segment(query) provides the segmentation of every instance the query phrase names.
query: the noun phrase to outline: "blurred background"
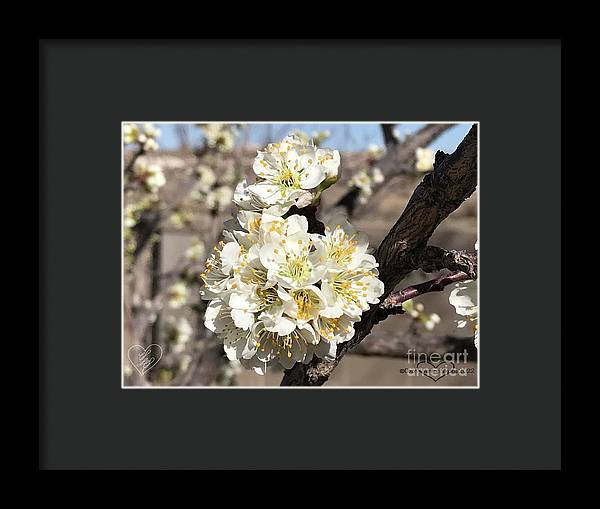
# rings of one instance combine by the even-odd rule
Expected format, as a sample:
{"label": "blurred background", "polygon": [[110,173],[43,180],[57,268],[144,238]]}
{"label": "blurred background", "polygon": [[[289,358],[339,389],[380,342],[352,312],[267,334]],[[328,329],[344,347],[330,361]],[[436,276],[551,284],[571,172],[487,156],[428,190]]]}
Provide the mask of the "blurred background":
{"label": "blurred background", "polygon": [[[341,179],[323,194],[320,210],[321,220],[334,211],[343,210],[355,226],[369,235],[370,243],[375,249],[398,218],[416,186],[432,168],[436,150],[452,153],[469,130],[472,124],[374,123],[304,124],[217,124],[124,122],[123,127],[123,385],[128,386],[278,386],[283,372],[273,369],[261,377],[226,359],[220,341],[203,326],[206,303],[199,298],[200,277],[206,258],[220,237],[224,222],[232,216],[231,200],[235,186],[242,178],[252,179],[252,162],[259,149],[292,133],[341,152]],[[407,305],[408,313],[390,317],[378,325],[368,337],[340,362],[326,386],[477,386],[477,354],[469,328],[457,328],[458,316],[448,301],[449,290],[428,294]],[[477,192],[439,226],[430,243],[448,249],[472,249],[477,239]],[[468,352],[469,376],[447,376],[436,381],[423,377],[409,376],[401,370],[411,367],[406,355],[410,348],[422,353]],[[160,344],[163,357],[149,370],[137,368],[128,360],[128,351],[134,345]],[[435,277],[417,270],[401,283],[403,287]]]}

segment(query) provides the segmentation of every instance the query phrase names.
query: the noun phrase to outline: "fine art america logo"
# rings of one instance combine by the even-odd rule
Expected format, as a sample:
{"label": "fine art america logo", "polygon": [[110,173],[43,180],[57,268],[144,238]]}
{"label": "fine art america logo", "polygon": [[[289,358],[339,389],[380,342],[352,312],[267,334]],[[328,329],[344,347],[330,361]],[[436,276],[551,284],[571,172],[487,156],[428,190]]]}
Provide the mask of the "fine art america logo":
{"label": "fine art america logo", "polygon": [[141,376],[143,375],[155,366],[160,360],[163,354],[162,347],[157,344],[151,344],[145,348],[140,345],[134,345],[128,349],[128,357],[131,363]]}
{"label": "fine art america logo", "polygon": [[409,367],[401,369],[400,372],[409,376],[424,376],[435,382],[447,376],[465,376],[475,373],[475,368],[458,365],[467,363],[468,354],[467,350],[458,353],[450,352],[442,354],[436,352],[428,354],[424,353],[416,353],[414,349],[410,349],[407,354]]}

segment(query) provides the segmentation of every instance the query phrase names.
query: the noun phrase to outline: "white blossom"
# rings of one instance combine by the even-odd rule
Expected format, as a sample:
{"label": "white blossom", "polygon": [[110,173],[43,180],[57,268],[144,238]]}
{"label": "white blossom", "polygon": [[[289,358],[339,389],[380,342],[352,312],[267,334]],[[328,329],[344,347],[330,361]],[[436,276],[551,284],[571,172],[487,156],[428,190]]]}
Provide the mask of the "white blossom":
{"label": "white blossom", "polygon": [[146,152],[155,151],[159,149],[159,145],[157,141],[153,138],[149,138],[145,141],[144,145],[144,149]]}
{"label": "white blossom", "polygon": [[440,316],[436,313],[429,314],[425,312],[425,307],[421,302],[415,303],[411,300],[408,300],[402,303],[403,308],[415,322],[420,323],[429,331],[433,330],[441,321]]}
{"label": "white blossom", "polygon": [[276,206],[289,209],[293,204],[300,208],[310,205],[318,193],[333,183],[338,179],[340,156],[338,151],[324,148],[317,148],[312,142],[306,143],[296,136],[288,136],[282,142],[269,144],[264,151],[259,151],[252,168],[257,177],[256,183],[244,186],[239,190],[252,195],[238,200],[252,203],[254,198],[269,207]]}
{"label": "white blossom", "polygon": [[126,144],[137,143],[146,151],[153,151],[158,150],[159,146],[156,140],[162,132],[151,123],[145,123],[142,129],[137,124],[131,123],[127,123],[123,125],[123,142]]}
{"label": "white blossom", "polygon": [[287,369],[299,362],[307,363],[315,356],[328,360],[335,359],[338,344],[351,339],[354,334],[354,325],[371,304],[378,303],[383,291],[383,284],[377,277],[377,261],[368,252],[368,239],[344,220],[339,220],[335,229],[326,228],[323,235],[309,232],[307,217],[295,214],[283,217],[294,204],[300,208],[310,203],[330,183],[338,179],[339,151],[318,148],[296,136],[289,136],[281,142],[268,145],[255,159],[256,183],[239,182],[233,194],[233,201],[239,209],[235,217],[225,223],[224,237],[207,261],[202,277],[204,284],[201,294],[203,299],[210,300],[205,316],[205,325],[221,339],[228,359],[238,361],[246,368],[264,374],[268,366],[278,364]]}
{"label": "white blossom", "polygon": [[415,167],[418,171],[425,172],[429,171],[433,169],[435,158],[435,154],[432,149],[419,147],[415,150],[416,162]]}
{"label": "white blossom", "polygon": [[170,308],[176,309],[182,307],[186,303],[188,294],[188,290],[184,282],[179,282],[174,284],[168,289],[167,296],[167,302]]}
{"label": "white blossom", "polygon": [[289,211],[292,205],[292,202],[281,204],[270,205],[265,202],[258,196],[250,192],[248,188],[249,186],[246,180],[244,179],[238,183],[234,191],[233,202],[241,209],[250,211],[259,212],[264,211],[276,216],[282,216]]}
{"label": "white blossom", "polygon": [[202,276],[205,282],[202,298],[210,300],[205,319],[205,325],[222,339],[228,359],[238,359],[246,367],[262,373],[270,365],[277,363],[287,369],[297,362],[309,362],[313,355],[328,359],[335,357],[336,345],[350,339],[354,333],[353,325],[370,305],[378,302],[384,286],[377,278],[377,264],[373,256],[366,253],[368,245],[365,236],[357,232],[348,224],[329,229],[322,235],[309,233],[305,216],[295,215],[284,218],[266,213],[241,210],[234,221],[228,222],[225,239],[215,250]]}
{"label": "white blossom", "polygon": [[372,178],[374,183],[379,184],[384,182],[385,178],[385,177],[383,173],[379,167],[374,167],[372,170]]}
{"label": "white blossom", "polygon": [[148,138],[152,138],[155,139],[159,137],[160,137],[161,133],[160,129],[154,126],[153,124],[149,123],[145,123],[144,126],[144,133]]}
{"label": "white blossom", "polygon": [[386,150],[385,147],[376,145],[377,144],[370,144],[367,149],[367,155],[369,160],[375,161],[379,159],[384,155]]}
{"label": "white blossom", "polygon": [[198,190],[205,194],[209,192],[216,183],[217,179],[215,174],[211,167],[206,165],[199,165],[196,169],[196,175],[198,179]]}
{"label": "white blossom", "polygon": [[175,353],[180,353],[184,350],[186,345],[190,340],[193,333],[193,329],[188,320],[184,317],[174,318],[176,317],[169,317],[167,324],[169,338],[173,345],[172,348]]}
{"label": "white blossom", "polygon": [[226,124],[212,123],[210,124],[205,124],[201,125],[206,141],[207,146],[211,148],[215,148],[221,152],[229,152],[233,149],[235,142],[235,136],[232,125]]}
{"label": "white blossom", "polygon": [[197,241],[187,248],[185,252],[185,258],[190,261],[197,262],[201,260],[205,255],[206,249],[204,243]]}
{"label": "white blossom", "polygon": [[130,144],[136,142],[139,135],[140,131],[137,125],[132,123],[127,123],[123,125],[123,142],[126,144]]}
{"label": "white blossom", "polygon": [[477,285],[476,281],[471,280],[461,283],[457,283],[451,292],[449,298],[449,302],[454,307],[457,314],[465,318],[457,321],[457,328],[463,328],[470,322],[475,338],[475,345],[478,346],[479,342],[478,312],[477,297]]}
{"label": "white blossom", "polygon": [[359,188],[358,202],[365,205],[373,193],[373,185],[382,183],[386,178],[380,168],[376,167],[373,167],[370,174],[368,169],[363,169],[354,175],[349,182],[349,186]]}
{"label": "white blossom", "polygon": [[432,330],[434,329],[436,325],[440,323],[441,319],[438,314],[434,313],[433,313],[428,316],[429,317],[425,320],[424,325],[427,330]]}
{"label": "white blossom", "polygon": [[148,192],[156,193],[166,182],[162,168],[158,165],[154,164],[148,164],[144,161],[140,161],[135,164],[134,172],[136,179],[145,187]]}

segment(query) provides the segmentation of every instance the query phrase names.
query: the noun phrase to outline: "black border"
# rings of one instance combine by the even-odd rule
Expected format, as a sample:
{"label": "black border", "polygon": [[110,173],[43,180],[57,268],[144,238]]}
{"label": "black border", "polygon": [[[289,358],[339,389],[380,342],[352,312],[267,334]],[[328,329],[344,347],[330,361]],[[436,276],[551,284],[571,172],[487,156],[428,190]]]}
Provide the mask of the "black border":
{"label": "black border", "polygon": [[[561,463],[560,430],[560,339],[557,312],[536,328],[517,319],[514,332],[494,317],[493,308],[504,309],[508,287],[520,279],[500,254],[508,239],[522,248],[520,263],[534,263],[541,275],[562,263],[559,251],[542,259],[535,254],[541,245],[557,244],[560,204],[560,100],[561,46],[558,40],[467,41],[463,40],[407,41],[72,41],[44,40],[40,42],[40,199],[40,335],[39,382],[40,468],[100,468],[559,468]],[[120,355],[120,338],[115,347],[110,340],[120,308],[109,299],[121,275],[113,269],[120,244],[119,189],[119,139],[111,130],[126,118],[250,120],[384,120],[481,120],[482,201],[480,217],[485,264],[482,294],[486,303],[484,323],[499,323],[481,335],[487,338],[479,391],[196,391],[122,391],[118,386],[120,363],[106,362],[106,356]],[[282,107],[281,85],[248,80],[270,55],[281,55],[283,50],[327,77],[324,95],[313,95],[299,80],[287,82],[285,92],[297,100]],[[289,449],[230,440],[245,427],[287,416],[286,423],[298,423],[308,414],[318,416],[319,425],[312,428],[290,425],[302,440]],[[539,292],[531,309],[536,314],[555,308],[556,282],[541,278],[530,276]],[[133,97],[118,93],[125,76],[149,67],[155,71]],[[509,366],[498,362],[508,331],[524,345]],[[534,359],[552,368],[549,376],[536,376],[526,371]],[[331,428],[327,455],[307,455]],[[521,386],[508,382],[501,388],[496,384],[506,371],[523,379]],[[198,104],[196,97],[219,97],[229,94],[227,102],[212,100]],[[506,171],[519,172],[519,186],[506,180]],[[464,440],[464,451],[448,445],[451,438]],[[82,278],[95,290],[79,296]],[[153,429],[135,425],[136,418],[153,424]],[[137,441],[122,431],[129,427],[136,429]],[[99,155],[90,159],[90,139]],[[536,193],[535,208],[526,198]],[[142,448],[153,438],[153,451]],[[194,67],[193,62],[204,62],[206,69]],[[80,358],[94,359],[83,367]],[[207,81],[206,68],[216,77]],[[93,192],[83,191],[92,181]]]}

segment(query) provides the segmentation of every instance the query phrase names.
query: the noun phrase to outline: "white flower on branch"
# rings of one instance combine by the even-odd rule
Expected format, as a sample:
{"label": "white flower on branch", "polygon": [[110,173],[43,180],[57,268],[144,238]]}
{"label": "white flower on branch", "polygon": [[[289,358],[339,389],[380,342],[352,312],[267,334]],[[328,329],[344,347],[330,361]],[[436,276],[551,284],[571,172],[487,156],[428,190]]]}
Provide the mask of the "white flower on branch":
{"label": "white flower on branch", "polygon": [[175,309],[182,307],[186,303],[188,294],[188,290],[184,282],[177,282],[170,287],[167,293],[167,302],[169,307]]}
{"label": "white flower on branch", "polygon": [[376,161],[380,159],[385,153],[386,150],[385,147],[374,144],[370,144],[367,149],[367,158],[371,161]]}
{"label": "white flower on branch", "polygon": [[402,306],[405,312],[409,314],[415,323],[420,323],[429,331],[433,330],[441,321],[440,316],[436,313],[429,314],[425,312],[425,307],[421,302],[415,303],[411,299],[402,303]]}
{"label": "white flower on branch", "polygon": [[146,189],[149,193],[157,193],[160,188],[166,183],[162,168],[154,163],[149,165],[143,161],[138,161],[135,166],[134,171],[135,177]]}
{"label": "white flower on branch", "polygon": [[241,209],[256,212],[266,211],[265,212],[275,216],[282,216],[289,211],[293,203],[269,205],[258,196],[250,192],[248,188],[249,186],[245,179],[238,183],[234,191],[233,202]]}
{"label": "white flower on branch", "polygon": [[198,190],[206,194],[210,191],[217,181],[216,175],[210,166],[204,165],[199,165],[196,169],[196,175],[198,179]]}
{"label": "white flower on branch", "polygon": [[144,134],[149,138],[155,139],[161,136],[161,130],[153,125],[152,123],[145,123],[144,126]]}
{"label": "white flower on branch", "polygon": [[167,324],[167,333],[169,341],[172,343],[172,348],[175,353],[182,353],[193,334],[193,329],[188,320],[184,317],[174,318],[176,317],[169,317]]}
{"label": "white flower on branch", "polygon": [[451,292],[449,298],[449,302],[454,307],[457,314],[465,318],[457,321],[457,327],[462,328],[470,323],[475,337],[475,346],[478,347],[479,341],[478,313],[477,296],[477,285],[476,281],[471,280],[460,283],[457,283]]}
{"label": "white flower on branch", "polygon": [[213,124],[204,124],[200,125],[201,128],[205,137],[206,143],[208,147],[216,149],[221,152],[229,152],[233,149],[235,142],[235,136],[234,127],[228,124],[211,123]]}
{"label": "white flower on branch", "polygon": [[257,180],[254,184],[246,185],[238,190],[250,194],[247,198],[238,197],[236,201],[264,203],[267,207],[276,206],[288,210],[293,205],[302,208],[312,203],[314,199],[318,197],[322,191],[337,181],[340,162],[340,153],[336,150],[317,148],[312,142],[306,143],[296,136],[288,136],[282,142],[269,144],[264,151],[259,151],[253,165]]}
{"label": "white flower on branch", "polygon": [[152,123],[145,123],[142,129],[137,125],[133,123],[128,123],[123,125],[123,142],[126,144],[136,143],[142,147],[144,151],[153,151],[158,150],[159,146],[156,140],[159,137],[161,133],[160,129],[156,128]]}
{"label": "white flower on branch", "polygon": [[382,183],[385,179],[384,175],[380,168],[374,166],[371,171],[364,169],[360,171],[352,177],[348,183],[349,187],[355,187],[359,189],[358,202],[362,204],[366,204],[373,193],[373,185]]}
{"label": "white flower on branch", "polygon": [[144,150],[147,152],[153,151],[157,151],[159,149],[159,145],[157,141],[153,138],[149,138],[145,141],[144,146]]}
{"label": "white flower on branch", "polygon": [[297,362],[309,362],[314,355],[326,359],[334,359],[337,344],[349,340],[354,334],[353,325],[370,304],[378,303],[384,287],[377,277],[377,263],[372,255],[367,254],[368,243],[365,236],[357,232],[347,223],[325,231],[323,235],[308,232],[308,222],[305,216],[294,215],[284,218],[264,212],[240,210],[235,221],[226,223],[229,229],[224,232],[226,242],[222,241],[207,262],[205,271],[202,275],[205,285],[202,294],[203,299],[210,300],[205,317],[205,325],[222,340],[228,358],[260,373],[268,366],[278,364],[287,369]]}
{"label": "white flower on branch", "polygon": [[123,142],[126,144],[130,144],[136,142],[138,137],[140,133],[139,127],[135,124],[131,123],[123,124]]}
{"label": "white flower on branch", "polygon": [[435,159],[435,154],[432,149],[419,147],[415,150],[416,161],[415,168],[419,171],[423,172],[432,171]]}
{"label": "white flower on branch", "polygon": [[372,179],[375,184],[379,184],[384,182],[385,178],[385,177],[382,171],[379,167],[374,167],[372,170]]}

